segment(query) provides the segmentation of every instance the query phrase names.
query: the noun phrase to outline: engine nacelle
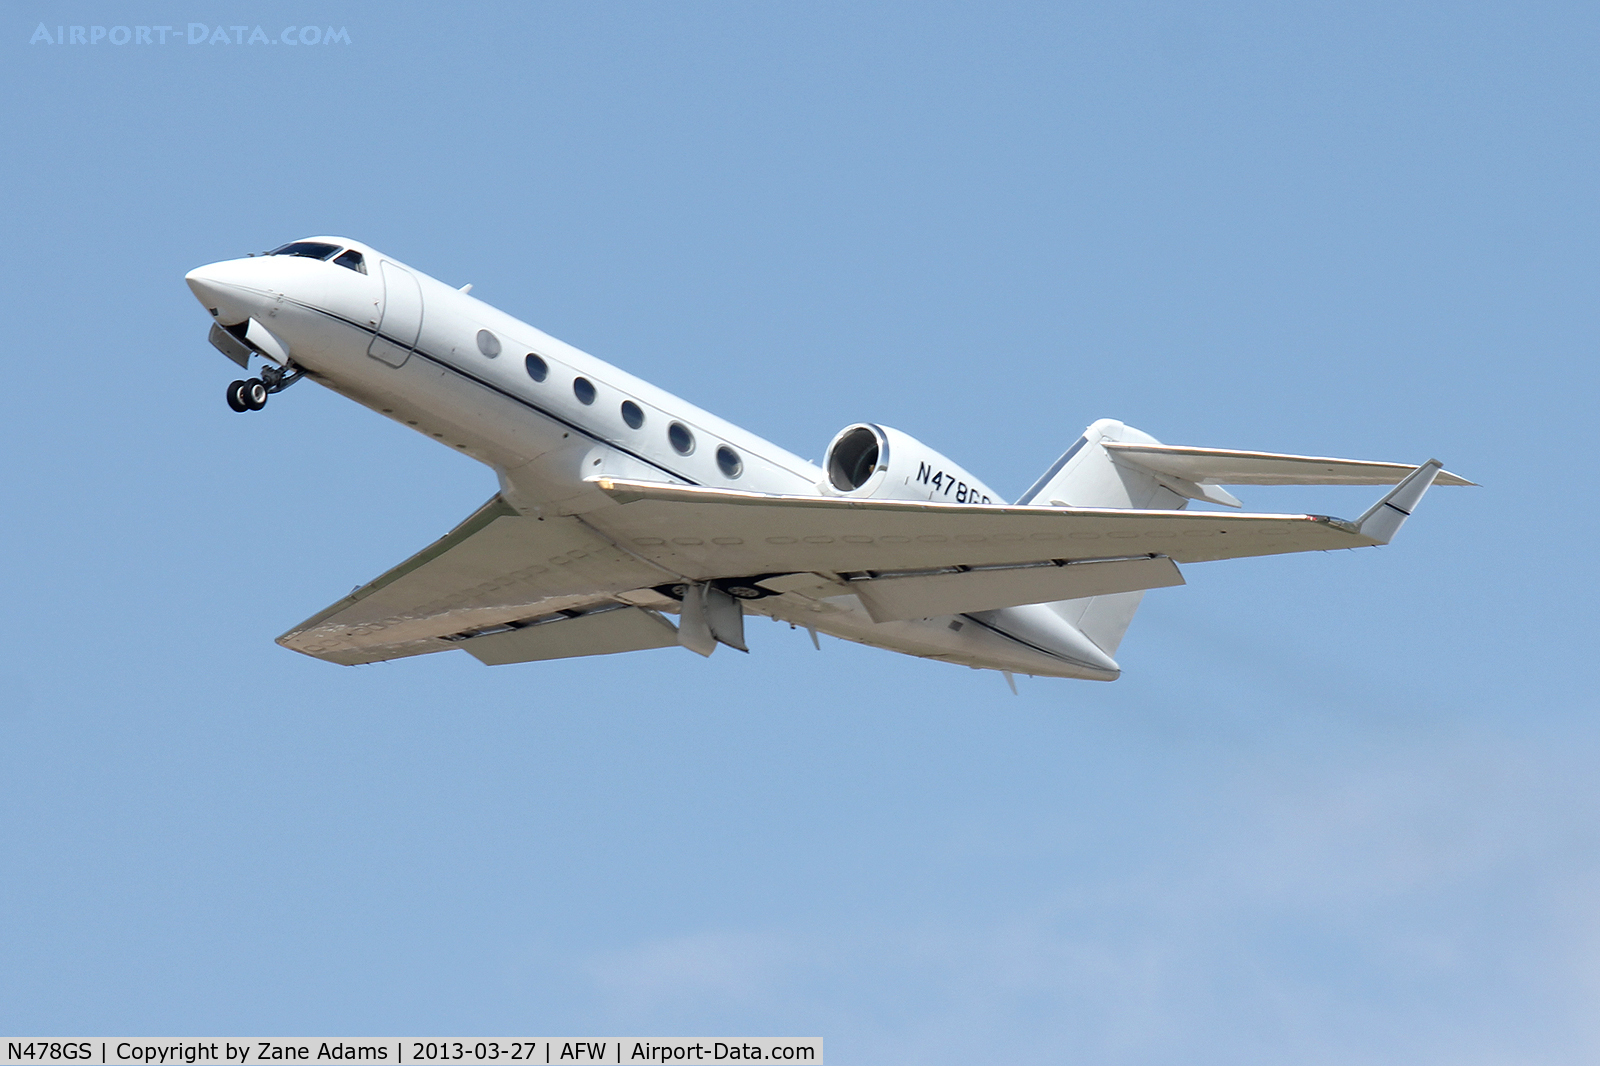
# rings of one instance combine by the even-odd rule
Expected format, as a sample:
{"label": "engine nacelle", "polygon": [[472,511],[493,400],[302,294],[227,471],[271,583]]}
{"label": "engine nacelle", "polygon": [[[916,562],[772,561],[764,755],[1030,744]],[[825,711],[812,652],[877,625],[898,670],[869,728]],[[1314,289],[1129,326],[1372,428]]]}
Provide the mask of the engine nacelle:
{"label": "engine nacelle", "polygon": [[875,424],[859,423],[843,429],[829,445],[822,464],[826,473],[822,488],[826,494],[864,498],[932,501],[969,504],[997,504],[1005,502],[991,489],[951,460],[901,431]]}

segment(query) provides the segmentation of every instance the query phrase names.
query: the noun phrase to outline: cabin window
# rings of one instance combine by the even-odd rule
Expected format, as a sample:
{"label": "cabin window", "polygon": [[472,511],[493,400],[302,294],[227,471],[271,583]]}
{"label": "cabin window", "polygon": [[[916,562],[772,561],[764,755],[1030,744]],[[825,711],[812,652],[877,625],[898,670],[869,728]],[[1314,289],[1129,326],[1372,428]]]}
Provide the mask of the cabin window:
{"label": "cabin window", "polygon": [[594,404],[596,396],[596,388],[587,378],[579,377],[574,380],[573,389],[575,395],[580,402],[586,405]]}
{"label": "cabin window", "polygon": [[688,428],[678,422],[673,422],[669,425],[668,432],[669,442],[678,453],[685,455],[691,454],[695,446],[694,437]]}
{"label": "cabin window", "polygon": [[267,255],[284,255],[326,260],[339,251],[340,245],[321,242],[301,241],[290,243],[273,250]]}
{"label": "cabin window", "polygon": [[742,460],[738,453],[726,445],[722,445],[717,448],[716,457],[718,466],[724,475],[730,479],[738,478],[742,472],[743,467]]}
{"label": "cabin window", "polygon": [[639,429],[644,421],[644,413],[638,405],[629,399],[621,403],[621,414],[624,421],[630,428]]}
{"label": "cabin window", "polygon": [[476,342],[479,350],[486,358],[496,358],[502,350],[500,341],[496,335],[487,329],[480,329],[476,336]]}
{"label": "cabin window", "polygon": [[525,367],[530,378],[537,382],[542,382],[547,378],[549,371],[548,364],[538,354],[530,353],[525,356]]}
{"label": "cabin window", "polygon": [[367,274],[362,253],[351,248],[333,260],[334,264],[338,265],[362,274]]}

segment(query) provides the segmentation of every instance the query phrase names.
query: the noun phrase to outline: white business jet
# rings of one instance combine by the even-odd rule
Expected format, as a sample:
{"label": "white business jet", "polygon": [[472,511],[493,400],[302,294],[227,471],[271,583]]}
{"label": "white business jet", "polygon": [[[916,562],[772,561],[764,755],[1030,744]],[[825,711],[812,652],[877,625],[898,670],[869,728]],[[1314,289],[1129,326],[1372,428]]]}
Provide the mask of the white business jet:
{"label": "white business jet", "polygon": [[[902,432],[869,422],[847,426],[832,439],[820,467],[555,338],[359,242],[325,235],[193,270],[186,283],[213,318],[210,341],[243,368],[261,359],[259,375],[231,383],[226,398],[236,412],[261,410],[270,396],[305,376],[490,466],[499,478],[498,493],[442,539],[278,638],[284,647],[335,663],[360,664],[458,648],[491,665],[679,646],[709,656],[720,643],[745,651],[744,616],[752,612],[846,640],[977,669],[1109,681],[1121,674],[1113,657],[1145,590],[1184,584],[1178,563],[1386,544],[1432,484],[1471,485],[1430,460],[1422,466],[1167,445],[1116,420],[1098,420],[1013,504],[949,459]],[[1222,485],[1351,484],[1396,486],[1359,518],[1185,510],[1190,500],[1240,507]]]}

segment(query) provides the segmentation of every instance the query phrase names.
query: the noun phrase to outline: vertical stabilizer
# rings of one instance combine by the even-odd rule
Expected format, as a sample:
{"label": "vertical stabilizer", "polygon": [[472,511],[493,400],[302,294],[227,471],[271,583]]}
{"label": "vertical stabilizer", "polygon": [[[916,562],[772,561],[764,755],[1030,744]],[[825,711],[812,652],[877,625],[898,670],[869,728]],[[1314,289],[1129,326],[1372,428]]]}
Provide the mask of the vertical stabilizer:
{"label": "vertical stabilizer", "polygon": [[1180,509],[1186,504],[1183,497],[1165,486],[1154,473],[1133,465],[1117,462],[1110,451],[1099,445],[1109,441],[1148,444],[1160,444],[1155,438],[1113,419],[1101,419],[1090,425],[1076,443],[1016,502],[1020,505],[1094,507],[1147,509]]}
{"label": "vertical stabilizer", "polygon": [[1107,655],[1114,657],[1145,593],[1141,590],[1058,602],[1048,605],[1086,636]]}
{"label": "vertical stabilizer", "polygon": [[[1076,443],[1018,500],[1018,504],[1044,507],[1063,506],[1132,509],[1183,509],[1188,501],[1152,472],[1130,464],[1117,462],[1112,453],[1100,445],[1104,442],[1159,444],[1153,437],[1114,419],[1101,419],[1090,425]],[[1049,606],[1109,656],[1114,656],[1145,593],[1136,591],[1054,602]]]}

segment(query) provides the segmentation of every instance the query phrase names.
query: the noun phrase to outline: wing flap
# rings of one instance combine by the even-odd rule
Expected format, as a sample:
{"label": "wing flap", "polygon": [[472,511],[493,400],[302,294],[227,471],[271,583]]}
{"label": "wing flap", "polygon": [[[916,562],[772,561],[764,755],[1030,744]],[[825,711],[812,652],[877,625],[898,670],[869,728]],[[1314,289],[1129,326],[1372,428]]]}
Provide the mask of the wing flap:
{"label": "wing flap", "polygon": [[849,590],[855,592],[874,621],[880,622],[933,617],[1172,586],[1185,584],[1181,572],[1169,557],[1148,555],[1129,558],[1040,563],[1026,566],[950,571],[928,574],[878,576],[849,582]]}
{"label": "wing flap", "polygon": [[677,629],[658,613],[637,607],[619,606],[599,609],[573,617],[561,615],[497,633],[475,636],[460,642],[460,647],[488,666],[625,652],[675,646],[679,643]]}
{"label": "wing flap", "polygon": [[[1285,454],[1129,442],[1103,441],[1101,445],[1119,459],[1155,473],[1180,478],[1198,485],[1394,485],[1418,468],[1407,464]],[[1442,470],[1435,481],[1440,485],[1470,486],[1475,483]]]}

